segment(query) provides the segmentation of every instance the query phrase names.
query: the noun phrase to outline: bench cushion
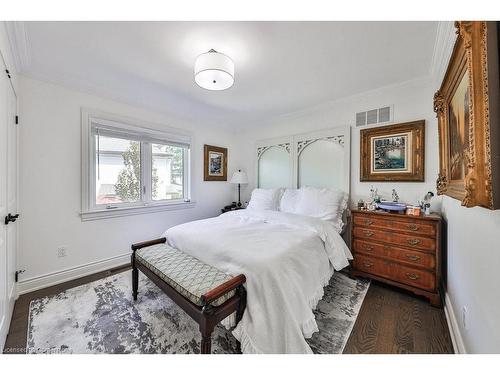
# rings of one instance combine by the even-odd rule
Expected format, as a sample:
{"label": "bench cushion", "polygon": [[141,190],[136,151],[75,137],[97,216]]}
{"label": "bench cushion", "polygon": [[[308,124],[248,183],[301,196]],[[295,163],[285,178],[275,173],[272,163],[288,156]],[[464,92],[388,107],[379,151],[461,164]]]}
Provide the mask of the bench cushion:
{"label": "bench cushion", "polygon": [[[140,249],[135,252],[135,259],[149,269],[177,291],[196,305],[202,306],[201,296],[217,287],[233,277],[187,254],[164,243],[146,247]],[[220,305],[236,294],[233,289],[210,304],[214,306]]]}

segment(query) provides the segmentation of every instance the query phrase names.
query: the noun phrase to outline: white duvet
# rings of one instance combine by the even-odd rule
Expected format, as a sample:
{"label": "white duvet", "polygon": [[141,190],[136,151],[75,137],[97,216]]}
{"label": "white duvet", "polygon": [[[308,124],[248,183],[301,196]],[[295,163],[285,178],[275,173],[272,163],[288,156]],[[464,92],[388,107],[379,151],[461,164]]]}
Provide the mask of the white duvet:
{"label": "white duvet", "polygon": [[247,305],[243,318],[233,331],[233,335],[240,341],[243,353],[312,353],[305,339],[318,330],[313,311],[323,294],[323,290],[335,270],[339,270],[348,265],[348,259],[352,259],[350,251],[331,223],[314,218],[275,211],[262,211],[240,210],[227,213],[215,218],[190,222],[170,228],[165,233],[169,244],[231,275],[242,274],[246,275]]}

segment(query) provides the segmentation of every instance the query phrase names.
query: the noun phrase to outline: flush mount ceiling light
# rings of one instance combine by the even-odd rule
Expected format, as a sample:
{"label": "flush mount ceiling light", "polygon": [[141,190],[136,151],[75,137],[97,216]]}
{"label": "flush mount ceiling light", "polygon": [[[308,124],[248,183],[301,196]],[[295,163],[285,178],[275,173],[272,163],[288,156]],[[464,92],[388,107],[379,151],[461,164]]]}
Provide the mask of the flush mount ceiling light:
{"label": "flush mount ceiling light", "polygon": [[201,87],[205,89],[218,91],[219,90],[224,90],[230,88],[234,82],[234,62],[227,56],[212,49],[209,52],[201,54],[196,60],[194,70],[195,78],[195,82]]}

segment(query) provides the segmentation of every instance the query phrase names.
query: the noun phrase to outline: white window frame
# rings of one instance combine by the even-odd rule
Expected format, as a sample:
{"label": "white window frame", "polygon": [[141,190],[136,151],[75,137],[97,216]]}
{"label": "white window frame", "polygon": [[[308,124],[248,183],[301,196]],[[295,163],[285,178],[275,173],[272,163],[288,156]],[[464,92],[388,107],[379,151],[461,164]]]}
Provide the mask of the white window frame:
{"label": "white window frame", "polygon": [[[81,114],[82,146],[82,207],[80,215],[83,221],[148,213],[153,212],[191,208],[195,206],[191,193],[191,134],[180,130],[125,117],[107,113],[98,110],[82,108]],[[140,202],[123,203],[110,205],[97,205],[95,199],[96,173],[95,174],[96,159],[94,133],[97,126],[104,135],[112,137],[119,134],[126,138],[134,138],[141,141],[141,198]],[[184,145],[184,172],[183,199],[153,201],[151,191],[151,170],[152,166],[151,143],[178,145]]]}

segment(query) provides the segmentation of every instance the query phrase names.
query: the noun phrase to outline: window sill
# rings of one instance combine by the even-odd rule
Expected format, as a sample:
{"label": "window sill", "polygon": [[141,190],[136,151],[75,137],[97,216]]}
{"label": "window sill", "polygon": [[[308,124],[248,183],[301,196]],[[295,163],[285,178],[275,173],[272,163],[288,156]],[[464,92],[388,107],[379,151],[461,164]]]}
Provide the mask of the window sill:
{"label": "window sill", "polygon": [[194,208],[196,203],[194,200],[189,202],[175,202],[133,207],[126,207],[111,209],[107,209],[83,212],[79,213],[82,221],[87,221],[104,219],[117,217],[136,215],[166,211]]}

